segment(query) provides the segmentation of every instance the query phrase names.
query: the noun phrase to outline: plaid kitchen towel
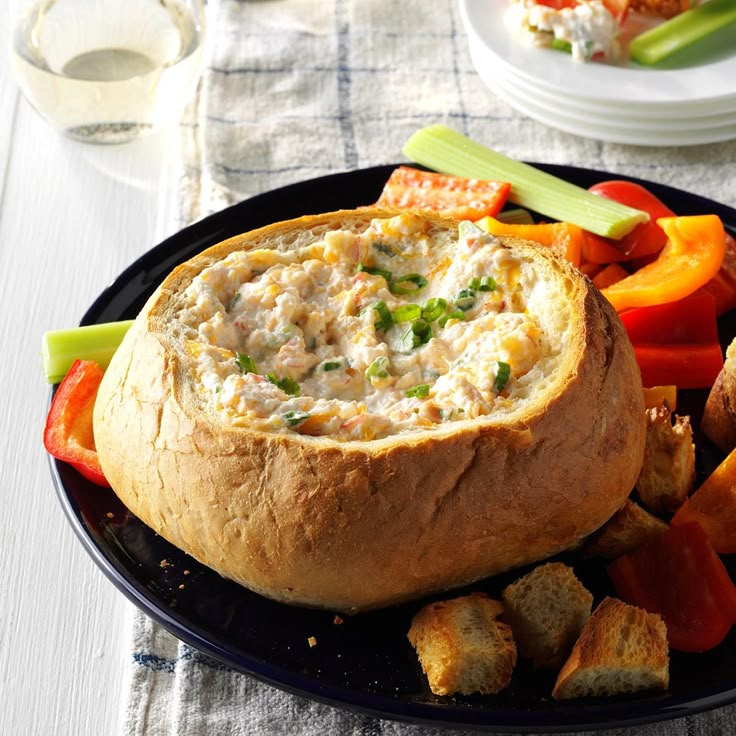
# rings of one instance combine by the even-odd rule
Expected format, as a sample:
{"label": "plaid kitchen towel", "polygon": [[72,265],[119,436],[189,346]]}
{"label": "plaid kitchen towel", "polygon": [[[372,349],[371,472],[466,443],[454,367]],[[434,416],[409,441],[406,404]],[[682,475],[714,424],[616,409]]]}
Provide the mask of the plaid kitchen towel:
{"label": "plaid kitchen towel", "polygon": [[[183,163],[178,227],[245,198],[295,181],[402,160],[402,144],[420,127],[440,121],[516,159],[583,166],[655,180],[736,206],[736,142],[686,148],[647,148],[610,144],[562,133],[518,114],[485,88],[472,67],[456,1],[370,0],[220,0],[209,3],[207,63],[199,95],[182,126]],[[430,736],[439,730],[362,716],[294,696],[223,667],[178,640],[140,612],[131,608],[130,658],[122,730],[124,736],[227,736],[245,734]],[[615,733],[645,736],[724,736],[736,733],[736,706],[695,716]]]}

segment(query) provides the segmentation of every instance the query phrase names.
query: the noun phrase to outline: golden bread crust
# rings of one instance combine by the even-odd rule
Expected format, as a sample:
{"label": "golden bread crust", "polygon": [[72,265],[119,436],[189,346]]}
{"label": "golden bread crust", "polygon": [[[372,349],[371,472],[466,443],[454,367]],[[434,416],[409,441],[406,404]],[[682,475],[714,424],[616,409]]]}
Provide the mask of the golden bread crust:
{"label": "golden bread crust", "polygon": [[[94,416],[95,440],[104,473],[123,503],[147,525],[204,564],[259,593],[287,603],[351,611],[374,608],[448,589],[553,555],[592,533],[619,509],[633,487],[641,465],[644,445],[644,409],[639,371],[629,342],[614,310],[588,281],[568,264],[530,243],[504,239],[571,303],[571,339],[556,376],[524,410],[509,416],[458,422],[447,428],[398,435],[370,442],[345,442],[290,433],[270,433],[226,424],[198,404],[192,384],[192,368],[170,319],[178,296],[197,273],[234,250],[269,247],[289,250],[338,227],[360,231],[384,212],[368,208],[307,217],[247,233],[213,247],[173,271],[147,303],[115,355],[100,387]],[[457,228],[457,223],[429,217],[435,229]]]}

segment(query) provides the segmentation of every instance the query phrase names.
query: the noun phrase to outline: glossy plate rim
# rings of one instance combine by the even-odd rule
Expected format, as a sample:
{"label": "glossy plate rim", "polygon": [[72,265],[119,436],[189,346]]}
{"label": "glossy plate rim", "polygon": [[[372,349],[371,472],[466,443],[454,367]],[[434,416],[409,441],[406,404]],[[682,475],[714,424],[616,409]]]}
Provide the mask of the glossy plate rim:
{"label": "glossy plate rim", "polygon": [[[89,500],[101,508],[110,500],[117,500],[111,491],[90,485],[66,464],[48,458],[57,497],[70,526],[93,561],[127,599],[179,639],[218,663],[291,693],[344,710],[375,717],[445,728],[537,733],[590,730],[637,725],[676,718],[736,702],[736,677],[715,691],[699,686],[682,695],[661,694],[653,699],[618,700],[569,705],[552,703],[529,709],[511,709],[500,699],[474,707],[454,699],[411,697],[400,699],[379,693],[328,684],[290,668],[236,650],[234,645],[195,624],[185,609],[164,606],[144,582],[143,573],[131,573],[123,564],[123,555],[115,540],[107,538],[104,519],[89,518]],[[81,320],[81,324],[128,318],[141,307],[146,295],[173,266],[200,250],[235,233],[233,219],[252,217],[242,230],[258,226],[274,212],[290,212],[287,217],[370,203],[397,163],[332,174],[293,184],[260,194],[196,222],[158,244],[131,264],[98,296]],[[642,183],[660,195],[686,196],[693,212],[707,210],[719,215],[736,231],[736,209],[666,186],[603,171],[559,165],[534,164],[550,173],[588,184],[603,178],[625,178]],[[125,309],[118,297],[123,286],[141,290],[140,304],[125,300]],[[320,190],[336,191],[335,207],[318,207]],[[304,612],[271,602],[289,615],[299,616]],[[184,554],[160,540],[172,554]],[[141,566],[143,562],[129,557],[125,559]],[[236,585],[218,578],[222,585]],[[199,564],[191,560],[192,570]]]}

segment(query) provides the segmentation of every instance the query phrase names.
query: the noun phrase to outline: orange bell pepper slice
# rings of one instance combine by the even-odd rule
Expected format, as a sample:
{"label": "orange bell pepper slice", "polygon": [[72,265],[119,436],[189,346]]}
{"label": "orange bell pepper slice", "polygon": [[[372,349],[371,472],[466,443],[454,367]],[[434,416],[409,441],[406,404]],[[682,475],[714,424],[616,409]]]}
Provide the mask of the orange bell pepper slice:
{"label": "orange bell pepper slice", "polygon": [[721,268],[725,252],[725,231],[720,218],[715,215],[700,215],[657,219],[658,223],[667,235],[668,241],[656,259],[627,277],[602,290],[604,295],[618,311],[630,308],[663,304],[686,297],[711,280]]}
{"label": "orange bell pepper slice", "polygon": [[736,449],[730,453],[676,513],[671,522],[672,527],[694,521],[700,522],[714,548],[720,554],[736,554]]}
{"label": "orange bell pepper slice", "polygon": [[565,222],[558,222],[531,224],[514,224],[502,222],[492,217],[486,217],[475,223],[490,234],[497,236],[513,236],[534,241],[555,251],[577,267],[581,262],[582,247],[585,234],[582,228],[574,224]]}
{"label": "orange bell pepper slice", "polygon": [[376,204],[380,206],[404,209],[423,209],[430,210],[451,218],[476,220],[488,215],[495,215],[501,210],[507,199],[511,186],[510,182],[474,179],[425,171],[406,166],[398,166],[392,173],[386,183]]}
{"label": "orange bell pepper slice", "polygon": [[593,283],[597,288],[602,289],[606,288],[619,281],[629,276],[629,272],[625,270],[622,266],[617,263],[610,263],[592,278]]}

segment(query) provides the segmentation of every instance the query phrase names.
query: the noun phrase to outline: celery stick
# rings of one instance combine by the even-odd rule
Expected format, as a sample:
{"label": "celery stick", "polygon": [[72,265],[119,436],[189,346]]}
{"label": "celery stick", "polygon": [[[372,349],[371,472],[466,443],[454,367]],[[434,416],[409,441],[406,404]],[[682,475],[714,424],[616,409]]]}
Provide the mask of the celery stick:
{"label": "celery stick", "polygon": [[132,320],[127,320],[46,332],[43,337],[42,348],[43,368],[48,383],[59,383],[68,371],[75,359],[93,360],[99,363],[103,368],[107,367],[112,356],[133,322]]}
{"label": "celery stick", "polygon": [[703,4],[682,13],[632,39],[629,46],[631,59],[643,65],[653,65],[728,26],[736,23],[736,2],[732,0],[710,0]]}
{"label": "celery stick", "polygon": [[526,164],[512,160],[477,143],[449,128],[439,124],[426,127],[413,134],[403,148],[403,153],[416,162],[442,173],[472,178],[508,181],[512,184],[508,201],[555,219],[576,224],[584,229],[602,236],[618,239],[630,232],[637,224],[648,221],[648,214],[589,192],[584,189]]}
{"label": "celery stick", "polygon": [[513,208],[515,209],[504,210],[498,213],[495,218],[499,221],[509,224],[535,224],[532,216],[528,210],[521,208]]}

